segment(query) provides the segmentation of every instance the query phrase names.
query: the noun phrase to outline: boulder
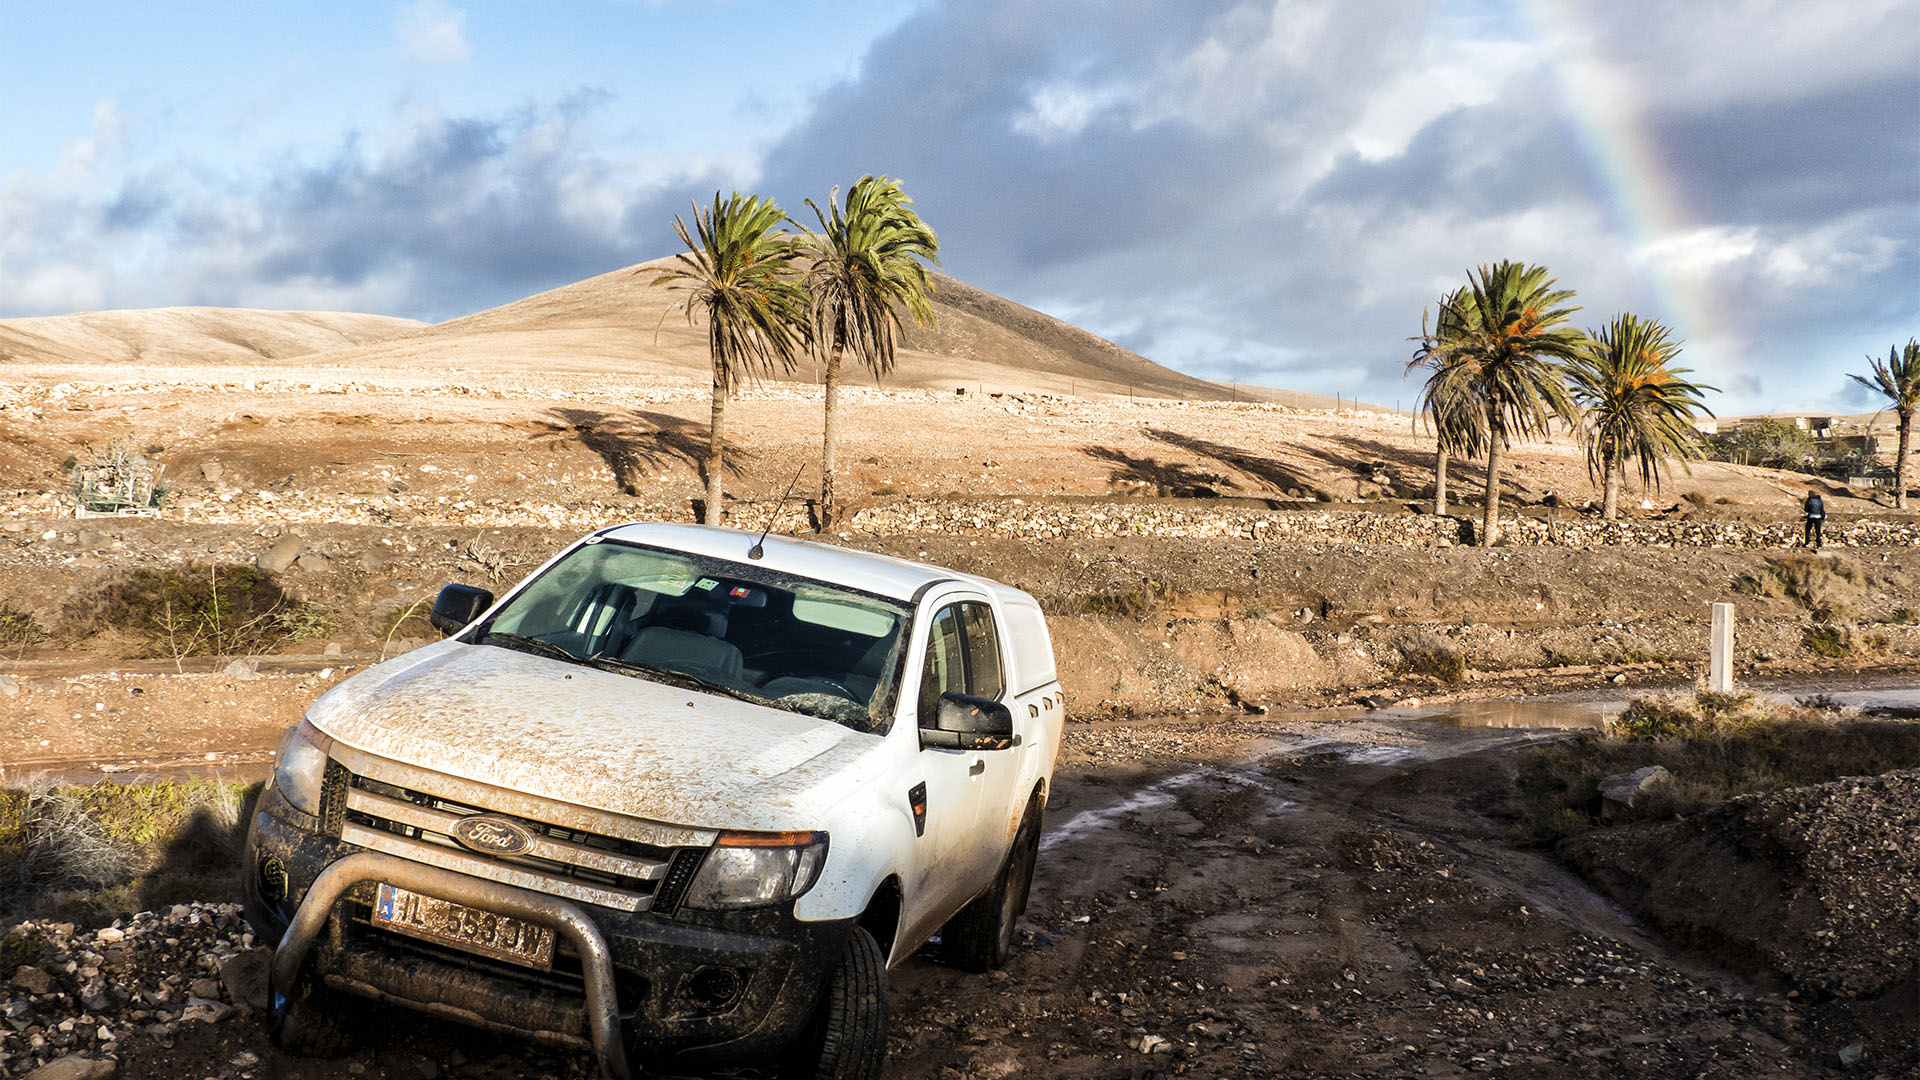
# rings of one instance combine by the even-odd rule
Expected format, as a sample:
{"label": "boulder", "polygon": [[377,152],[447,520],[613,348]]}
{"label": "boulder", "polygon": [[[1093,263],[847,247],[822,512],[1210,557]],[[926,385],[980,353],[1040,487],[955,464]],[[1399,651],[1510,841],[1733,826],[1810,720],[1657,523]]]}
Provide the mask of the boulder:
{"label": "boulder", "polygon": [[31,995],[40,995],[49,993],[53,988],[53,981],[45,971],[37,967],[23,965],[16,969],[11,978],[11,985]]}
{"label": "boulder", "polygon": [[256,561],[259,568],[273,574],[285,573],[300,557],[303,546],[302,538],[294,535],[287,535],[278,540],[270,550],[258,557]]}
{"label": "boulder", "polygon": [[268,1004],[269,977],[271,950],[264,947],[254,947],[237,953],[222,960],[219,966],[219,975],[228,999],[235,1004],[264,1009]]}
{"label": "boulder", "polygon": [[1603,821],[1611,821],[1640,804],[1651,790],[1671,781],[1671,774],[1663,766],[1652,765],[1628,773],[1609,776],[1599,781],[1598,786],[1602,801],[1601,816]]}
{"label": "boulder", "polygon": [[118,1064],[112,1060],[89,1057],[78,1054],[70,1054],[46,1064],[26,1074],[24,1080],[106,1080],[116,1074]]}

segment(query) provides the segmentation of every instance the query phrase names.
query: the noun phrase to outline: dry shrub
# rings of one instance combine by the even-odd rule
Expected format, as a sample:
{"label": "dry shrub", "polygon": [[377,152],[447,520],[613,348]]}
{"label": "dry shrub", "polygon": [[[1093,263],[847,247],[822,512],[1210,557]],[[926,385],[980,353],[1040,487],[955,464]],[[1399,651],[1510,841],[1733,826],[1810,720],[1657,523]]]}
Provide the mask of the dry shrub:
{"label": "dry shrub", "polygon": [[21,611],[0,600],[0,646],[21,646],[35,644],[46,640],[49,635],[30,612]]}
{"label": "dry shrub", "polygon": [[1657,821],[1697,813],[1739,795],[1823,783],[1847,776],[1871,776],[1892,770],[1920,767],[1920,725],[1905,722],[1859,719],[1831,711],[1761,700],[1750,693],[1637,698],[1605,733],[1581,733],[1523,755],[1511,804],[1517,820],[1510,833],[1519,842],[1545,844],[1599,825],[1599,780],[1651,765],[1665,766],[1672,777],[1613,822]]}
{"label": "dry shrub", "polygon": [[105,920],[143,908],[190,899],[221,899],[233,895],[246,787],[213,781],[193,780],[144,785],[99,784],[79,787],[43,787],[0,792],[0,914],[48,911],[83,921]]}
{"label": "dry shrub", "polygon": [[65,614],[66,628],[77,638],[117,629],[145,639],[148,655],[176,658],[197,655],[237,655],[267,652],[288,643],[329,633],[331,614],[323,607],[287,596],[270,574],[250,566],[193,564],[179,569],[140,569],[107,583],[87,597],[69,604]]}
{"label": "dry shrub", "polygon": [[1393,643],[1400,657],[1399,670],[1404,673],[1432,677],[1450,686],[1464,681],[1466,669],[1464,652],[1459,645],[1447,638],[1433,633],[1408,634]]}
{"label": "dry shrub", "polygon": [[1804,606],[1819,622],[1841,622],[1856,619],[1867,592],[1867,576],[1858,563],[1846,558],[1828,558],[1804,553],[1791,553],[1770,559],[1757,574],[1742,577],[1735,582],[1735,591],[1764,598],[1787,599]]}
{"label": "dry shrub", "polygon": [[1803,645],[1816,656],[1829,659],[1842,659],[1885,652],[1890,640],[1884,634],[1863,632],[1850,623],[1834,624],[1816,623],[1803,629]]}

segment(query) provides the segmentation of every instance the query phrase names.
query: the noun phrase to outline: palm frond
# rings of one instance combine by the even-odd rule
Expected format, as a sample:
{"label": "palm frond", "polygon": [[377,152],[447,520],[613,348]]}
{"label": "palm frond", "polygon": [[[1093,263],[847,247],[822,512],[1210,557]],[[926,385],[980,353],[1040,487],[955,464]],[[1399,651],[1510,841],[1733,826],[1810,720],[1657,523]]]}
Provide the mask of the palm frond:
{"label": "palm frond", "polygon": [[771,199],[734,192],[724,201],[717,190],[710,208],[693,207],[694,229],[676,215],[673,229],[687,250],[675,256],[676,267],[656,271],[651,284],[686,291],[682,306],[690,326],[706,321],[715,382],[728,394],[741,380],[792,369],[808,342],[807,295],[787,274],[798,253],[795,238],[782,228],[788,217]]}
{"label": "palm frond", "polygon": [[1590,478],[1601,482],[1614,464],[1635,463],[1642,489],[1659,489],[1665,462],[1699,460],[1705,452],[1692,418],[1711,414],[1702,397],[1718,388],[1688,380],[1691,370],[1673,365],[1681,347],[1664,324],[1625,312],[1595,334],[1566,366],[1568,384],[1575,401],[1584,411],[1580,426]]}

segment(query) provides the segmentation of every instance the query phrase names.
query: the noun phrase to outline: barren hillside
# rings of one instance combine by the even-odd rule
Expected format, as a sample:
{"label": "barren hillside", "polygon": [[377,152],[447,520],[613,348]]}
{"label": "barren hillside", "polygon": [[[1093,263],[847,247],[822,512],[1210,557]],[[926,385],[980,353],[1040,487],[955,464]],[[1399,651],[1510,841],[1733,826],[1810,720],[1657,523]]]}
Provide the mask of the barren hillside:
{"label": "barren hillside", "polygon": [[196,307],[90,312],[56,316],[0,320],[0,362],[100,364],[136,363],[158,365],[242,364],[289,359],[374,341],[421,327],[417,321],[386,316],[336,312],[274,311]]}

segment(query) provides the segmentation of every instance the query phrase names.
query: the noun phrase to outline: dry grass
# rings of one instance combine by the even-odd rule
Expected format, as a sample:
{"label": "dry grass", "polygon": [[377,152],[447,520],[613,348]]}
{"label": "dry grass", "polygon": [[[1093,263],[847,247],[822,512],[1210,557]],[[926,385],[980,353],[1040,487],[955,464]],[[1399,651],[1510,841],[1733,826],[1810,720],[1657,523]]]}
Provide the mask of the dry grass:
{"label": "dry grass", "polygon": [[235,893],[239,850],[244,834],[245,809],[259,787],[207,780],[190,780],[141,785],[100,784],[75,787],[41,787],[0,791],[0,917],[44,913],[88,923],[102,922],[155,906],[197,899],[230,899]]}
{"label": "dry grass", "polygon": [[1605,733],[1582,733],[1523,756],[1511,805],[1517,819],[1511,835],[1523,843],[1546,844],[1599,825],[1599,780],[1650,765],[1663,765],[1673,777],[1615,822],[1660,821],[1698,812],[1742,794],[1824,783],[1845,776],[1875,775],[1895,769],[1920,767],[1920,723],[1851,718],[1832,710],[1764,701],[1749,694],[1705,694],[1637,699]]}
{"label": "dry grass", "polygon": [[1868,592],[1868,578],[1862,567],[1850,558],[1791,553],[1767,560],[1767,565],[1753,575],[1743,577],[1734,583],[1737,592],[1767,598],[1791,600],[1805,608],[1820,622],[1843,622],[1857,619]]}
{"label": "dry grass", "polygon": [[1399,668],[1403,673],[1431,677],[1449,685],[1456,685],[1465,680],[1466,666],[1464,652],[1458,644],[1440,635],[1429,633],[1418,633],[1405,636],[1393,643],[1400,657]]}

